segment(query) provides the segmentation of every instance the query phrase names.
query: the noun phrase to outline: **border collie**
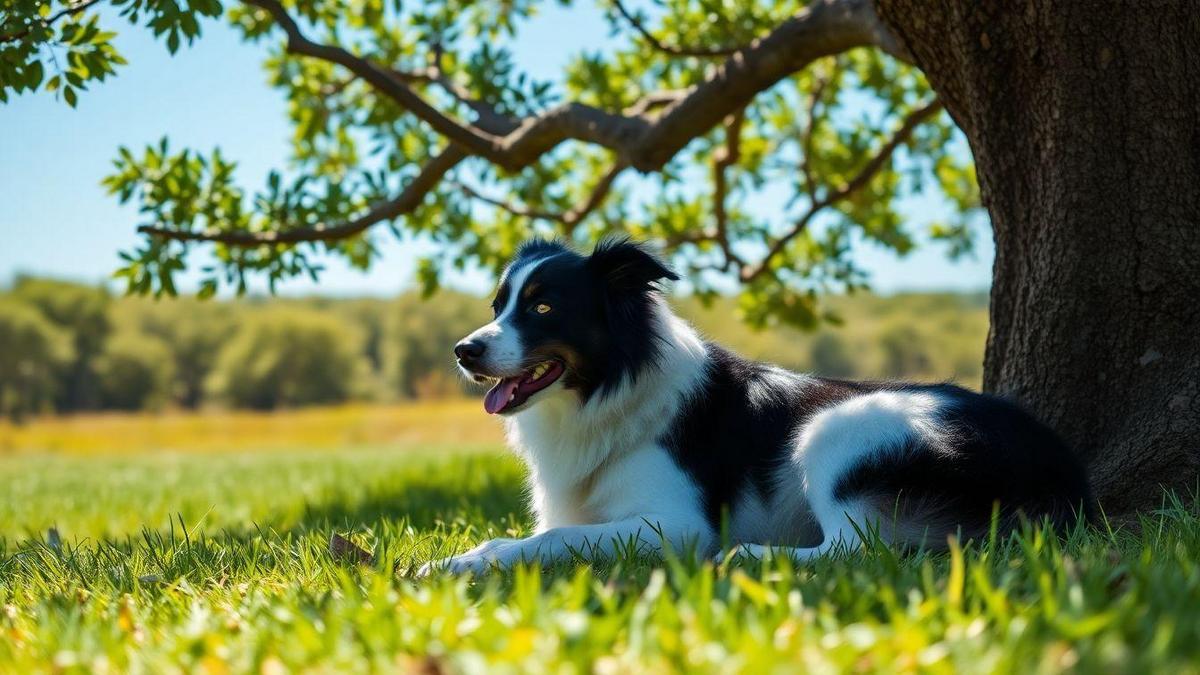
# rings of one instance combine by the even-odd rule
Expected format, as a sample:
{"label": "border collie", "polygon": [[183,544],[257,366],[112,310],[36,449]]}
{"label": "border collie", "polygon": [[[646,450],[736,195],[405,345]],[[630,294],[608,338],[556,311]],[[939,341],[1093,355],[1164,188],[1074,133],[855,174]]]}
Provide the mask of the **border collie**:
{"label": "border collie", "polygon": [[996,511],[1007,528],[1024,518],[1047,518],[1061,528],[1092,512],[1092,499],[1082,466],[1051,431],[1010,402],[950,385],[854,382],[805,375],[746,360],[708,341],[668,309],[659,284],[678,278],[665,264],[636,243],[618,240],[601,243],[588,257],[546,240],[527,243],[507,267],[492,305],[496,318],[454,346],[459,368],[476,382],[493,384],[483,400],[486,413],[503,416],[510,446],[527,463],[536,533],[525,539],[494,539],[458,556],[430,563],[421,570],[483,571],[524,561],[548,563],[575,555],[609,555],[630,545],[659,552],[667,541],[677,552],[692,546],[703,555],[716,554],[723,530],[741,555],[787,554],[798,561],[859,545],[868,530],[897,546],[943,546],[949,533],[975,537],[987,532]]}

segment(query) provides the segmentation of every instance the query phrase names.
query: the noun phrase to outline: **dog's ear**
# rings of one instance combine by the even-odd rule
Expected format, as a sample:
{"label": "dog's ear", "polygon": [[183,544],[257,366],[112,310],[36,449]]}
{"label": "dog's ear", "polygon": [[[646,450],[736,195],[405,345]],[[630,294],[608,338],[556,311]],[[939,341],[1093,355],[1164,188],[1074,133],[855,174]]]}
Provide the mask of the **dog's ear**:
{"label": "dog's ear", "polygon": [[663,279],[678,280],[679,276],[657,257],[642,246],[625,238],[602,240],[596,247],[588,262],[589,266],[611,289],[621,291],[632,291],[647,290]]}

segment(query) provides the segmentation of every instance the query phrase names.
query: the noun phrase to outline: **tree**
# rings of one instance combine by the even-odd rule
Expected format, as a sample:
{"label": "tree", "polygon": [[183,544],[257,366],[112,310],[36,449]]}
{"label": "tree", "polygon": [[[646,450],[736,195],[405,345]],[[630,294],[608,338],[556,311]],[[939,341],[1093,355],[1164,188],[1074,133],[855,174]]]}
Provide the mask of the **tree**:
{"label": "tree", "polygon": [[382,349],[382,369],[389,389],[393,395],[410,398],[461,391],[468,381],[459,377],[453,367],[452,355],[445,349],[490,319],[489,309],[475,297],[445,291],[432,301],[422,303],[420,298],[411,294],[404,294],[388,307],[385,340]]}
{"label": "tree", "polygon": [[854,359],[844,339],[835,333],[825,331],[817,334],[810,347],[810,360],[813,373],[829,377],[842,378],[854,377],[857,373]]}
{"label": "tree", "polygon": [[106,341],[103,351],[96,362],[97,379],[100,384],[101,404],[104,408],[124,410],[137,410],[160,407],[172,398],[172,386],[175,376],[175,371],[172,352],[162,340],[135,330],[119,330]]}
{"label": "tree", "polygon": [[354,330],[332,316],[301,308],[273,308],[254,312],[222,349],[209,380],[209,388],[215,398],[222,399],[235,406],[264,410],[305,405],[342,402],[351,398],[356,384],[363,380],[366,365],[361,355],[360,338]]}
{"label": "tree", "polygon": [[169,349],[172,361],[170,369],[174,377],[171,394],[174,401],[185,408],[196,409],[202,403],[205,384],[220,351],[235,327],[237,310],[232,306],[186,298],[180,298],[171,303],[139,298],[131,298],[114,305],[112,313],[112,322],[155,338]]}
{"label": "tree", "polygon": [[890,327],[881,333],[880,340],[883,353],[882,375],[891,378],[909,378],[932,371],[932,363],[921,335],[911,324],[899,324]]}
{"label": "tree", "polygon": [[[1114,512],[1158,501],[1157,485],[1193,488],[1200,468],[1200,316],[1192,300],[1200,289],[1200,162],[1196,162],[1200,16],[1188,3],[1096,5],[1082,0],[1042,5],[979,4],[948,0],[814,0],[803,5],[669,0],[647,14],[621,0],[603,0],[612,29],[630,36],[629,46],[610,55],[582,55],[567,69],[563,91],[518,74],[502,45],[539,6],[532,0],[493,4],[443,0],[407,9],[381,0],[245,1],[225,13],[249,40],[281,39],[268,67],[274,83],[289,96],[300,178],[288,183],[276,174],[252,201],[233,182],[234,165],[218,153],[172,152],[166,140],[137,154],[123,148],[108,185],[122,200],[137,200],[146,217],[143,243],[121,270],[135,292],[173,292],[173,277],[197,243],[210,242],[219,261],[203,293],[257,272],[272,280],[315,271],[312,255],[329,250],[365,266],[373,258],[370,229],[378,224],[443,242],[443,261],[427,261],[420,276],[429,288],[447,263],[498,265],[517,242],[532,233],[557,234],[583,243],[615,229],[660,241],[704,295],[727,282],[738,284],[742,311],[750,321],[814,325],[823,315],[819,291],[860,286],[865,279],[850,257],[850,241],[866,238],[904,252],[913,243],[894,207],[900,195],[936,188],[960,207],[961,218],[932,226],[957,252],[970,245],[975,168],[953,151],[956,123],[973,152],[997,249],[984,387],[1015,396],[1054,426],[1089,459],[1103,503]],[[65,80],[74,87],[109,73],[116,60],[84,17],[88,1],[35,15],[32,0],[19,0],[0,32],[0,79],[10,88],[38,86],[46,69],[29,42],[59,40],[68,53],[91,50],[69,62]],[[219,1],[192,2],[185,11],[169,0],[115,0],[174,47],[199,33],[196,16],[222,13]],[[791,193],[785,219],[752,208],[768,187]]]}
{"label": "tree", "polygon": [[61,412],[97,408],[100,401],[99,383],[96,374],[96,360],[100,354],[111,328],[108,315],[110,299],[105,289],[41,278],[23,277],[17,279],[12,292],[13,297],[34,307],[47,319],[70,336],[73,358],[56,373],[57,379],[55,409]]}
{"label": "tree", "polygon": [[0,299],[0,415],[19,420],[26,415],[51,409],[59,381],[56,376],[72,360],[71,337],[43,317],[35,308],[8,298]]}
{"label": "tree", "polygon": [[1104,506],[1113,512],[1159,504],[1158,485],[1195,490],[1200,460],[1200,316],[1195,299],[1200,296],[1200,141],[1197,130],[1200,111],[1200,14],[1192,3],[1108,3],[1093,7],[1083,2],[978,8],[952,1],[878,0],[881,17],[903,41],[970,142],[997,246],[984,374],[984,388],[1018,398],[1064,435],[1088,460]]}

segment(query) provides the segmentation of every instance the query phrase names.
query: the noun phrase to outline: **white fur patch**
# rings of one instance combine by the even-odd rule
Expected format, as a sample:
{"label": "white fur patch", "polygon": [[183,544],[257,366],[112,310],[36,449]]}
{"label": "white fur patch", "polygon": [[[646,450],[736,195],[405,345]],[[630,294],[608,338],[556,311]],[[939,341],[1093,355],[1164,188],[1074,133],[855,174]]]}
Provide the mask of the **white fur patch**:
{"label": "white fur patch", "polygon": [[752,405],[759,406],[771,403],[773,398],[777,396],[779,392],[793,390],[811,383],[813,379],[807,375],[786,370],[776,366],[769,366],[759,379],[750,386],[748,393]]}

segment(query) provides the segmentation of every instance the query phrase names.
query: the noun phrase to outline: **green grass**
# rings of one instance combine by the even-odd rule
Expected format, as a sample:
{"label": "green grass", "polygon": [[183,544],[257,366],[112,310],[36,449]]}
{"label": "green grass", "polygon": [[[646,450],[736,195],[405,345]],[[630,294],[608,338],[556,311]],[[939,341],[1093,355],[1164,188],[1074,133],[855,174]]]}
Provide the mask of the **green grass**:
{"label": "green grass", "polygon": [[[0,672],[342,671],[443,669],[476,672],[771,672],[820,671],[1045,672],[1200,672],[1200,518],[1177,504],[1149,518],[1140,533],[1074,532],[1064,541],[1033,530],[991,542],[970,542],[950,553],[897,555],[883,547],[794,567],[786,560],[728,568],[691,560],[624,559],[469,579],[446,576],[413,581],[406,572],[431,557],[462,550],[487,537],[525,533],[520,467],[505,455],[432,448],[421,452],[366,450],[248,455],[202,454],[101,457],[16,456],[0,462]],[[377,555],[375,565],[359,567],[333,561],[326,548],[331,532],[347,534]],[[62,543],[46,536],[53,525]]]}

